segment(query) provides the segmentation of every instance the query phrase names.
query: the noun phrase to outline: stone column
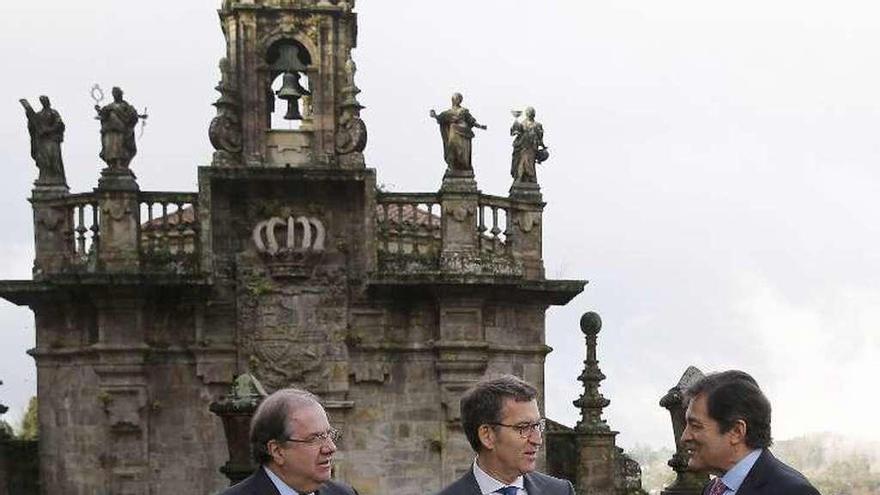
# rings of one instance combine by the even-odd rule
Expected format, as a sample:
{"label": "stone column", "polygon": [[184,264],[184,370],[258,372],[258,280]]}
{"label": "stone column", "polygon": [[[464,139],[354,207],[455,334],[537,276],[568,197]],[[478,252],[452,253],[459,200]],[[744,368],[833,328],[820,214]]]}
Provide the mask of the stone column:
{"label": "stone column", "polygon": [[50,274],[62,272],[67,265],[73,250],[73,239],[72,235],[74,231],[72,214],[66,207],[56,204],[70,193],[67,186],[36,186],[33,190],[30,200],[33,208],[35,255],[33,270],[34,280],[40,280]]}
{"label": "stone column", "polygon": [[102,184],[94,191],[97,197],[100,214],[100,243],[98,247],[98,265],[107,273],[137,273],[140,268],[139,240],[140,232],[140,218],[139,191],[136,183],[132,183],[125,187],[106,187]]}

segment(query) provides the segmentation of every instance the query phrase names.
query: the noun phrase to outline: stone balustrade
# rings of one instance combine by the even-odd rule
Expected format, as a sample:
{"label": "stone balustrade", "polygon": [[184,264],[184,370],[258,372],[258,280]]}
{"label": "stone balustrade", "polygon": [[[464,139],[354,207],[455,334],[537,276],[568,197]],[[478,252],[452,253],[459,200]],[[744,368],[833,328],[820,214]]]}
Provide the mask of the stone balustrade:
{"label": "stone balustrade", "polygon": [[480,251],[506,255],[510,254],[510,245],[508,241],[511,232],[509,228],[510,224],[510,213],[513,207],[509,198],[481,194],[478,199],[478,236]]}
{"label": "stone balustrade", "polygon": [[200,248],[197,193],[171,192],[135,192],[137,208],[118,207],[116,203],[109,202],[101,192],[62,195],[51,198],[33,199],[38,236],[36,249],[35,276],[50,276],[54,274],[93,273],[112,271],[101,263],[101,253],[114,242],[104,227],[106,222],[129,218],[136,227],[137,257],[140,261],[138,271],[186,274],[199,273],[198,263]]}
{"label": "stone balustrade", "polygon": [[198,205],[198,195],[194,193],[168,192],[142,192],[139,196],[142,223],[140,229],[139,246],[144,268],[187,272],[195,270],[200,251],[199,240]]}
{"label": "stone balustrade", "polygon": [[[440,272],[524,276],[539,279],[543,274],[540,265],[540,229],[533,227],[540,223],[541,205],[505,197],[482,194],[478,192],[450,193],[442,190],[437,193],[378,193],[375,213],[379,272],[389,273],[404,272]],[[536,269],[529,271],[527,266],[536,265]]]}
{"label": "stone balustrade", "polygon": [[377,230],[379,238],[377,244],[380,258],[408,256],[415,258],[436,259],[439,255],[442,246],[441,229],[442,215],[439,196],[435,193],[379,193],[377,200],[376,215]]}

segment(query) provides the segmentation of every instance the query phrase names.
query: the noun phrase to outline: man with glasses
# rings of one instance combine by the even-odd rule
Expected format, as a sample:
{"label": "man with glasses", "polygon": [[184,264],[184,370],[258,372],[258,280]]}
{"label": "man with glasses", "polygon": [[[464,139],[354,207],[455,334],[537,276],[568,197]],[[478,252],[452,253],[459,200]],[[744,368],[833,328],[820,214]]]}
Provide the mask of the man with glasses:
{"label": "man with glasses", "polygon": [[330,480],[333,454],[337,451],[335,442],[339,439],[340,432],[329,425],[326,413],[316,397],[308,392],[291,388],[279,390],[265,398],[258,407],[251,421],[250,441],[253,458],[260,466],[255,473],[238,484],[224,491],[219,495],[303,495],[317,493],[324,495],[358,495],[350,486]]}
{"label": "man with glasses", "polygon": [[574,495],[574,490],[571,482],[535,472],[537,454],[542,444],[545,421],[540,414],[537,403],[537,390],[531,385],[514,376],[507,375],[480,382],[466,392],[461,399],[461,419],[463,428],[469,442],[477,454],[472,468],[461,478],[445,488],[437,495]]}

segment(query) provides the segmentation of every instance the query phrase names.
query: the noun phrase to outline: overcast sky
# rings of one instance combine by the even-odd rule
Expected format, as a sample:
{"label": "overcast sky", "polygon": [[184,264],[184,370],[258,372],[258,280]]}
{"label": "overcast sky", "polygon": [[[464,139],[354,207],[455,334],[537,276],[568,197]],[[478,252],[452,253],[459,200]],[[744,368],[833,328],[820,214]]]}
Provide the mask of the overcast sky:
{"label": "overcast sky", "polygon": [[[474,165],[480,187],[486,193],[506,195],[509,184],[511,110],[533,105],[552,156],[538,171],[546,204],[544,251],[548,277],[591,280],[586,291],[567,306],[548,312],[546,341],[556,349],[547,360],[547,416],[573,425],[585,347],[577,323],[583,311],[596,310],[604,319],[599,345],[604,395],[612,401],[605,415],[622,444],[672,445],[670,420],[657,401],[692,363],[705,371],[740,367],[756,376],[773,403],[776,439],[827,430],[880,441],[876,418],[880,311],[880,198],[880,8],[871,1],[665,1],[359,0],[360,38],[354,54],[370,138],[365,156],[389,190],[430,191],[438,189],[444,168],[439,136],[427,110],[447,108],[451,92],[460,91],[473,114],[490,128],[474,140]],[[143,190],[196,190],[196,166],[209,164],[212,150],[206,136],[224,43],[215,12],[220,0],[86,1],[46,0],[0,3],[0,42],[4,77],[0,78],[0,157],[5,172],[0,187],[0,279],[29,278],[33,255],[30,205],[25,201],[37,172],[30,158],[25,119],[17,98],[48,94],[68,125],[63,151],[69,184],[76,193],[95,188],[100,167],[98,123],[94,120],[89,87],[121,85],[129,102],[151,114],[132,167]],[[35,394],[35,366],[24,351],[34,345],[32,312],[3,301],[0,305],[0,400],[13,408],[5,419],[17,422],[29,396]]]}

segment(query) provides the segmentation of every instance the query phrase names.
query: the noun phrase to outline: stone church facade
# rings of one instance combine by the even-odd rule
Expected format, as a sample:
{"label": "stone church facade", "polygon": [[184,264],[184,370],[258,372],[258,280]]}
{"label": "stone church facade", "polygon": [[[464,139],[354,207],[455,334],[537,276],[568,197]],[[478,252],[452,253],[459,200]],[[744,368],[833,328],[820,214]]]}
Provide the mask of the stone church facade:
{"label": "stone church facade", "polygon": [[[34,310],[37,346],[31,351],[37,366],[40,434],[39,462],[41,493],[139,495],[163,493],[212,493],[229,484],[218,468],[232,474],[251,467],[232,463],[222,420],[208,409],[229,392],[235,377],[250,373],[269,391],[289,386],[306,388],[321,397],[334,425],[344,431],[334,473],[366,495],[433,493],[468,468],[473,456],[459,425],[459,394],[481,377],[511,372],[544,389],[545,312],[549,306],[565,304],[584,289],[585,281],[547,280],[542,263],[542,199],[538,184],[515,181],[507,197],[481,194],[471,172],[449,169],[437,192],[385,193],[376,187],[376,170],[365,165],[366,127],[361,119],[351,50],[356,46],[357,22],[353,0],[224,0],[218,16],[228,45],[210,138],[216,150],[211,165],[198,169],[198,192],[142,192],[126,163],[109,161],[94,192],[71,194],[63,179],[35,184],[32,196],[36,251],[32,281],[0,281],[1,297]],[[272,128],[272,114],[285,109],[296,129]],[[596,390],[583,407],[601,410],[607,403]],[[599,429],[606,449],[614,449],[612,433],[602,421]],[[105,139],[103,157],[116,143]],[[620,493],[608,479],[606,493]]]}

